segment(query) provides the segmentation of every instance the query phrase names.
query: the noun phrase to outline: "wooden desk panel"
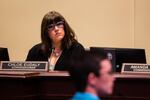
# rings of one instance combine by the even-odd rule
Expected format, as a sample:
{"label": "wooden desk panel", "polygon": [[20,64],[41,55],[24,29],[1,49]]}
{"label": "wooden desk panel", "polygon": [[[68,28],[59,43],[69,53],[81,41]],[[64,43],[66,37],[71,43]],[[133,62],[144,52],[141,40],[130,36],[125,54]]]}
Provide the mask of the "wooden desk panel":
{"label": "wooden desk panel", "polygon": [[[22,73],[19,77],[19,75],[0,75],[0,100],[69,100],[70,97],[74,94],[76,90],[74,86],[71,81],[70,77],[69,77],[68,73],[64,72],[41,73],[34,75],[28,75],[23,73],[25,72],[22,72]],[[150,100],[150,75],[135,75],[115,74],[116,80],[114,90],[114,94],[111,96],[103,97],[102,96],[103,100]],[[21,77],[23,74],[26,76]]]}

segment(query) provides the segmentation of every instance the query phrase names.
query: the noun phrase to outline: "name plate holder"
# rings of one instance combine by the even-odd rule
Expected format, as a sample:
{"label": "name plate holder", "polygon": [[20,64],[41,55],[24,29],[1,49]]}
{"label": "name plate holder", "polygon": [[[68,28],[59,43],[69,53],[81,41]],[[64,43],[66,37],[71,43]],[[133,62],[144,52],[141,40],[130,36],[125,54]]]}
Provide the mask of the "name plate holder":
{"label": "name plate holder", "polygon": [[123,63],[123,64],[122,68],[121,73],[126,73],[124,74],[128,73],[133,74],[131,73],[145,74],[150,74],[150,64],[139,64],[127,63]]}
{"label": "name plate holder", "polygon": [[48,62],[44,62],[43,60],[43,62],[39,61],[24,61],[26,62],[22,61],[1,61],[0,66],[0,71],[38,71],[39,72],[44,71],[44,72],[48,71]]}

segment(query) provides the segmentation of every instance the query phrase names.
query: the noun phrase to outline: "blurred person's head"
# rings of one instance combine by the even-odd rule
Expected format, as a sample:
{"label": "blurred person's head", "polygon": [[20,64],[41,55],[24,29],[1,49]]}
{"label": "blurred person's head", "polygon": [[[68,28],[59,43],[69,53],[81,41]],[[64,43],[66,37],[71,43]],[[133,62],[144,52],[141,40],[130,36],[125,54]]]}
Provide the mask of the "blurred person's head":
{"label": "blurred person's head", "polygon": [[107,55],[103,52],[86,52],[85,55],[84,59],[77,62],[74,62],[72,69],[70,70],[70,74],[73,79],[74,82],[77,88],[77,91],[84,92],[89,92],[98,96],[107,95],[107,94],[111,94],[113,90],[114,80],[115,80],[112,74],[112,65],[110,61],[107,57]]}

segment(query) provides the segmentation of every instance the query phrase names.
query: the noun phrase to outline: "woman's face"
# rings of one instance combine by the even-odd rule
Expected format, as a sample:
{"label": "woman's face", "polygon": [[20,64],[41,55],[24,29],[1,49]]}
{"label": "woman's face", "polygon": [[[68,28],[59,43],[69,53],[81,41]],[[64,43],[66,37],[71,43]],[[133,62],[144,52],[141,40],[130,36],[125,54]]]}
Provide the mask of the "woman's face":
{"label": "woman's face", "polygon": [[61,42],[65,35],[64,26],[64,22],[62,21],[60,21],[49,25],[48,30],[48,34],[52,42],[56,43]]}

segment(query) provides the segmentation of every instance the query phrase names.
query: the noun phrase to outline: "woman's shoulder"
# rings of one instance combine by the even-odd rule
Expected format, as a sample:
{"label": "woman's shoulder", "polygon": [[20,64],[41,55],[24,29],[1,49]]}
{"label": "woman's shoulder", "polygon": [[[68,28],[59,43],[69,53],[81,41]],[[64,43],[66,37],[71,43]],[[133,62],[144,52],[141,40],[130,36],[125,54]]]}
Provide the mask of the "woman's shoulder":
{"label": "woman's shoulder", "polygon": [[77,42],[76,42],[72,43],[71,49],[72,48],[80,48],[84,49],[84,47],[81,43]]}
{"label": "woman's shoulder", "polygon": [[72,43],[72,45],[69,50],[69,51],[78,52],[84,52],[85,51],[84,47],[81,43],[77,42],[73,42],[75,43]]}
{"label": "woman's shoulder", "polygon": [[33,52],[37,52],[41,50],[42,44],[43,43],[39,43],[35,45],[28,51]]}

